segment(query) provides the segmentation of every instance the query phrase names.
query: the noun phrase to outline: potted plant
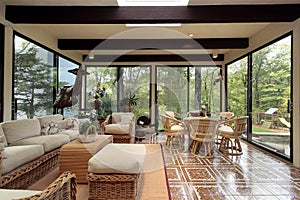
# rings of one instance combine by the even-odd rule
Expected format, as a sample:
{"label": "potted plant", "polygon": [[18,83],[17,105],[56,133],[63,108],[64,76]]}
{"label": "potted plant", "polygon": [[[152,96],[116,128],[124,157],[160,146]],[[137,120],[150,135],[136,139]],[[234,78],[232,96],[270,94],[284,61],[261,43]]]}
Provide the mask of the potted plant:
{"label": "potted plant", "polygon": [[136,98],[135,95],[131,95],[128,97],[126,97],[121,100],[120,104],[124,111],[128,112],[132,112],[132,111],[135,105],[136,107],[137,103],[137,100],[140,98]]}

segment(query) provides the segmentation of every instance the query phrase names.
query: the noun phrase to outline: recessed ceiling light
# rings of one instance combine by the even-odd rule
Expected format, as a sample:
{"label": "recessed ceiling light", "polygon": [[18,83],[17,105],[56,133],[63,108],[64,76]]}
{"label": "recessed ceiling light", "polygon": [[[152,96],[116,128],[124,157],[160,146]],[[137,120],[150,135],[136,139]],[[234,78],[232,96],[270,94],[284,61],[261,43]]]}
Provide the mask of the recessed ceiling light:
{"label": "recessed ceiling light", "polygon": [[190,32],[189,37],[193,37],[194,35],[195,34],[191,33]]}
{"label": "recessed ceiling light", "polygon": [[118,6],[187,6],[189,1],[190,0],[117,0],[118,4]]}
{"label": "recessed ceiling light", "polygon": [[160,24],[156,23],[152,23],[148,24],[125,24],[127,28],[128,27],[177,27],[181,26],[181,23],[167,23],[169,24],[165,23]]}

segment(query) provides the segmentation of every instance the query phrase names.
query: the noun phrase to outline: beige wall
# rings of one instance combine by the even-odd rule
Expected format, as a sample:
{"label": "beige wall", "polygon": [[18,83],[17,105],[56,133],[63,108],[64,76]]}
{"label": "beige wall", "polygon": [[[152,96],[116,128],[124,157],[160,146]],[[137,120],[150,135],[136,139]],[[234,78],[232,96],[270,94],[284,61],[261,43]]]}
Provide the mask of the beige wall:
{"label": "beige wall", "polygon": [[299,137],[300,125],[299,121],[300,119],[300,97],[299,99],[300,93],[300,57],[299,59],[300,51],[300,19],[299,19],[293,23],[279,23],[270,25],[266,27],[259,32],[252,36],[249,40],[249,48],[242,50],[234,50],[229,52],[225,54],[225,64],[230,62],[236,59],[277,38],[293,30],[293,69],[292,73],[293,79],[293,92],[292,90],[293,98],[293,133],[292,131],[293,137],[293,164],[298,167],[300,167],[300,135]]}

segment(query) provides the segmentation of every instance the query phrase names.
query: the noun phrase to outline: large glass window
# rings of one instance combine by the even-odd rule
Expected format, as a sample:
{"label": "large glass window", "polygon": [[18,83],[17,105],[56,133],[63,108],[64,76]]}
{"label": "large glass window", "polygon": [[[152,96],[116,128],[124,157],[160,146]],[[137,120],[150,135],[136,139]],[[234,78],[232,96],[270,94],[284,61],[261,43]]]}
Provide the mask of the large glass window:
{"label": "large glass window", "polygon": [[15,35],[14,42],[14,86],[13,119],[19,119],[34,118],[40,116],[52,114],[53,112],[54,89],[56,85],[56,69],[54,66],[54,54],[51,52],[27,40]]}
{"label": "large glass window", "polygon": [[[66,59],[59,56],[58,59],[58,70],[59,68],[58,77],[58,87],[59,89],[63,87],[64,86],[73,86],[75,83],[76,78],[76,74],[69,72],[69,70],[76,69],[80,68],[78,67],[80,66]],[[79,104],[76,104],[72,107],[68,107],[63,109],[63,115],[66,117],[70,117],[74,115],[76,115],[76,113],[72,112],[73,109],[73,111],[78,110]],[[74,107],[75,105],[76,109],[74,109]]]}
{"label": "large glass window", "polygon": [[189,85],[189,110],[199,110],[201,106],[205,106],[207,110],[208,114],[212,114],[220,112],[221,104],[221,83],[222,79],[221,72],[220,68],[215,66],[200,66],[196,67],[189,67],[190,72]]}
{"label": "large glass window", "polygon": [[234,113],[236,117],[245,116],[247,113],[247,81],[248,73],[247,75],[248,65],[248,57],[245,57],[227,66],[227,110]]}
{"label": "large glass window", "polygon": [[123,111],[127,111],[132,109],[132,111],[138,119],[141,116],[146,116],[150,118],[150,66],[136,66],[134,67],[120,67],[119,90],[119,98],[120,100],[119,109]]}
{"label": "large glass window", "polygon": [[291,97],[291,35],[280,40],[257,51],[252,54],[252,113],[252,141],[287,157],[290,157],[290,112],[289,108]]}

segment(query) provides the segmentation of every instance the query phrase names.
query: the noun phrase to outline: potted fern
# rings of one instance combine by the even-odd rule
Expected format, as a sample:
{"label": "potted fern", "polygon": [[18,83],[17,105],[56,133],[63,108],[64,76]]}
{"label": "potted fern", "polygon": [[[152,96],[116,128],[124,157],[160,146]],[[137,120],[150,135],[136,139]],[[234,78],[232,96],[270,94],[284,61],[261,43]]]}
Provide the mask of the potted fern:
{"label": "potted fern", "polygon": [[132,111],[137,104],[137,100],[140,99],[134,96],[136,95],[131,95],[128,97],[126,97],[121,100],[120,104],[124,111],[127,112],[132,112]]}

